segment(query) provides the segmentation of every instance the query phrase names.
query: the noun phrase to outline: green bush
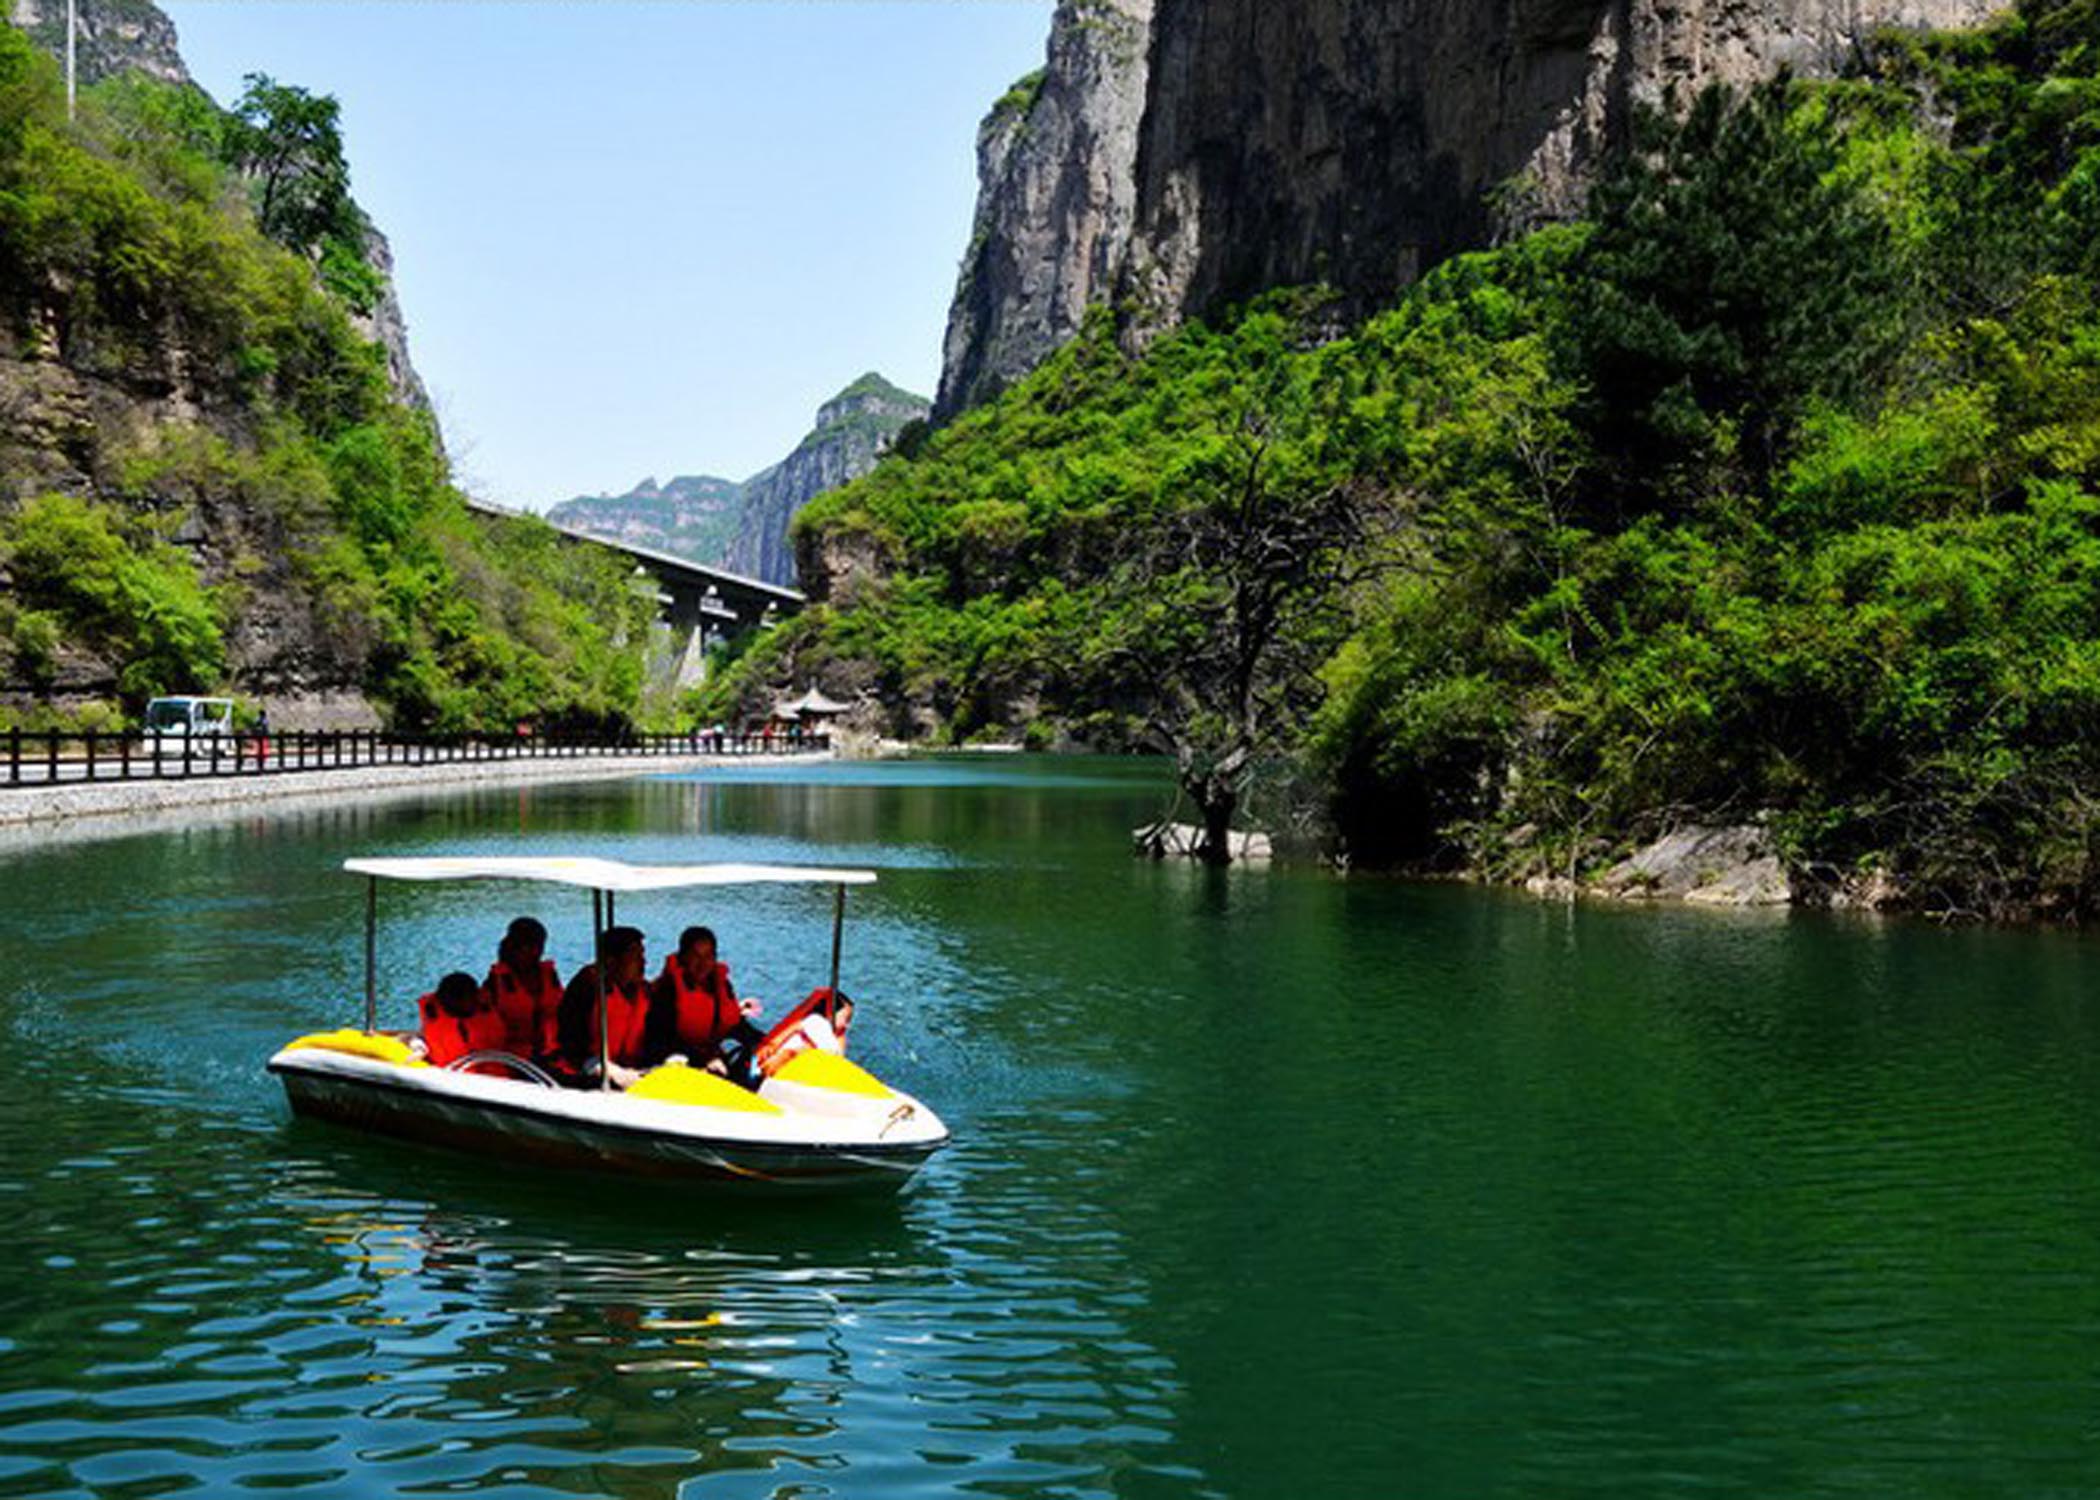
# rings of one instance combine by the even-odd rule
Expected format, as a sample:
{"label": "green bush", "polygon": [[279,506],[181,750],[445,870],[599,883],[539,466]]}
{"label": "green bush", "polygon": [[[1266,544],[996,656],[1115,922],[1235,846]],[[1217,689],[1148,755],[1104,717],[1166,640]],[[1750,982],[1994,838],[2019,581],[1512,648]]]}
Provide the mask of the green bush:
{"label": "green bush", "polygon": [[119,684],[129,697],[208,689],[218,684],[225,668],[225,647],[216,593],[204,587],[187,555],[158,537],[150,527],[111,507],[61,494],[36,498],[0,522],[0,558],[13,574],[18,598],[31,614],[16,616],[16,647],[21,650],[24,618],[54,621],[120,662]]}
{"label": "green bush", "polygon": [[[403,727],[489,728],[519,721],[624,724],[640,711],[649,611],[614,561],[561,542],[539,524],[473,517],[450,482],[432,423],[391,396],[382,351],[355,335],[347,314],[370,309],[380,284],[363,255],[364,222],[349,194],[334,101],[256,77],[235,113],[219,112],[200,92],[127,75],[83,91],[80,123],[68,125],[54,67],[15,28],[0,23],[0,315],[27,329],[59,325],[70,363],[119,372],[135,357],[159,369],[168,338],[181,340],[212,423],[152,433],[137,449],[105,451],[106,504],[43,498],[2,522],[22,598],[0,624],[16,675],[34,687],[68,641],[122,661],[127,695],[216,681],[226,669],[222,614],[239,611],[247,594],[233,574],[207,589],[185,555],[161,542],[141,514],[230,506],[284,559],[315,604],[335,656],[362,664],[363,684]],[[214,430],[252,434],[236,444]]]}

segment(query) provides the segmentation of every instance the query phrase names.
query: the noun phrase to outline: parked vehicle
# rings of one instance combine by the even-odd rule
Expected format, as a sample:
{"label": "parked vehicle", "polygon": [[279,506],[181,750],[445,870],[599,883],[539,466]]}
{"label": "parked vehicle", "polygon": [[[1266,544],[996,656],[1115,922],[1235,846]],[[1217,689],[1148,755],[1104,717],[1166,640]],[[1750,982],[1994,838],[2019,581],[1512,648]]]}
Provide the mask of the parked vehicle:
{"label": "parked vehicle", "polygon": [[147,704],[143,720],[143,732],[160,756],[181,756],[188,745],[193,756],[202,745],[204,753],[209,754],[208,740],[235,734],[233,699],[186,696],[155,697]]}

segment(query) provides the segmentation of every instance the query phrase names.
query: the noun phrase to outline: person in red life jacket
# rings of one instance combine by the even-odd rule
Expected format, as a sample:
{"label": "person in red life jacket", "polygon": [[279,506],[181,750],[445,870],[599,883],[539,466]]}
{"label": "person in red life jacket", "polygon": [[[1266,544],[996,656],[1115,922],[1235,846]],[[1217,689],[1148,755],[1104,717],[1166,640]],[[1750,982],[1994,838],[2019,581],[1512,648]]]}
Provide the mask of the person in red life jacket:
{"label": "person in red life jacket", "polygon": [[503,1018],[508,1037],[504,1049],[527,1059],[544,1059],[559,1052],[559,1013],[563,993],[554,963],[543,958],[547,937],[545,926],[532,917],[520,917],[510,922],[484,986]]}
{"label": "person in red life jacket", "polygon": [[468,974],[456,972],[445,976],[434,991],[418,1001],[423,1020],[421,1041],[424,1055],[433,1066],[447,1067],[471,1053],[503,1049],[506,1038],[503,1020],[492,1001]]}
{"label": "person in red life jacket", "polygon": [[600,937],[597,962],[578,971],[562,996],[558,1020],[559,1062],[572,1079],[595,1082],[600,1050],[598,975],[603,972],[607,1018],[606,1031],[612,1083],[626,1088],[662,1058],[651,1053],[650,994],[646,979],[646,954],[643,934],[637,929],[623,926],[607,929]]}
{"label": "person in red life jacket", "polygon": [[693,926],[681,933],[678,950],[655,982],[652,993],[652,1056],[676,1058],[749,1084],[748,1064],[764,1034],[752,1022],[760,1010],[756,1002],[740,1002],[735,995],[728,967],[718,960],[715,934],[705,926]]}

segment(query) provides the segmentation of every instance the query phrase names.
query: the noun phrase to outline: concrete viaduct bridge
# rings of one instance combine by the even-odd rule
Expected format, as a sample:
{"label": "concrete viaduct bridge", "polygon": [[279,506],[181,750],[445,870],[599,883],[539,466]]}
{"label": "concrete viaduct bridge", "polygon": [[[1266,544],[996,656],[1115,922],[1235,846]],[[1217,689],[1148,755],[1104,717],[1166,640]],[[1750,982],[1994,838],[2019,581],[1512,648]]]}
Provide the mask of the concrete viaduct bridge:
{"label": "concrete viaduct bridge", "polygon": [[[803,610],[808,600],[800,591],[696,563],[682,557],[584,532],[549,521],[555,531],[574,542],[610,550],[633,562],[637,574],[647,574],[654,586],[661,626],[668,632],[675,663],[675,688],[689,686],[702,678],[707,649],[752,629],[766,628]],[[522,513],[470,499],[470,507],[483,513],[516,517]]]}

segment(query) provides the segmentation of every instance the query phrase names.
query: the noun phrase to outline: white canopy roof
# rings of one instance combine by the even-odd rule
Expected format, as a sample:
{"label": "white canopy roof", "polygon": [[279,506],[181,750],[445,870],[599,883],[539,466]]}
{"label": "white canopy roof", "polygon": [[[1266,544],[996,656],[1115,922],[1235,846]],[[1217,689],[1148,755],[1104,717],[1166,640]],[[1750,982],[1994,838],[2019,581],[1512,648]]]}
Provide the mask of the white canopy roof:
{"label": "white canopy roof", "polygon": [[343,864],[346,871],[384,879],[410,881],[511,880],[551,883],[621,893],[693,887],[756,884],[860,885],[874,883],[878,877],[872,871],[747,864],[647,866],[589,857],[459,856],[451,857],[349,859]]}

